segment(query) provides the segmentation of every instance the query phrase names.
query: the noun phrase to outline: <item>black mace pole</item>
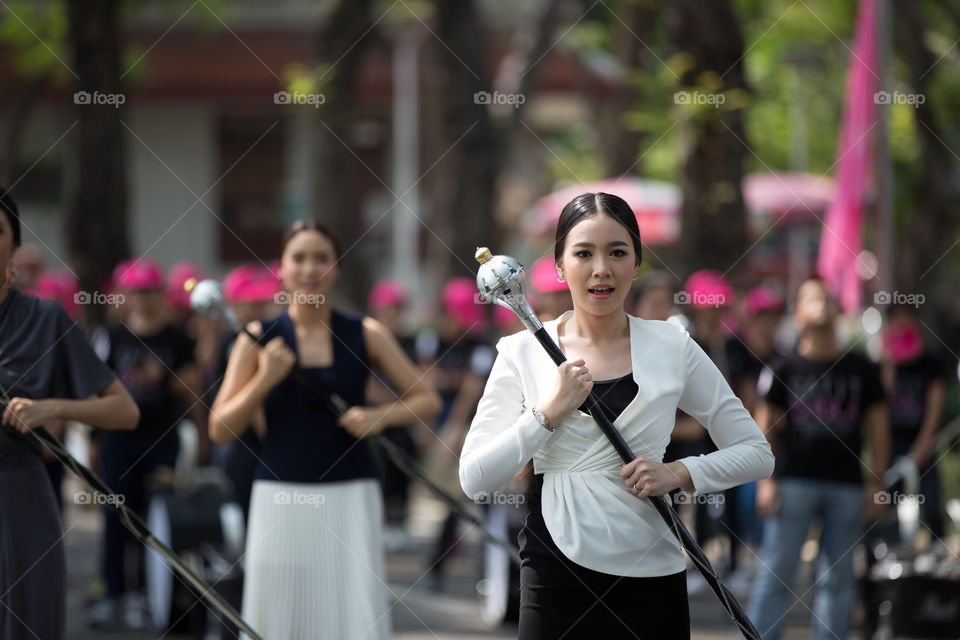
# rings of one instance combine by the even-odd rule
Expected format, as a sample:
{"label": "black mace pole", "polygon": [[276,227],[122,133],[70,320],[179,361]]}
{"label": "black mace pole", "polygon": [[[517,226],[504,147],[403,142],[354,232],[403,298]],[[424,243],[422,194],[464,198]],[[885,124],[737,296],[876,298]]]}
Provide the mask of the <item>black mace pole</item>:
{"label": "black mace pole", "polygon": [[[543,347],[558,366],[567,360],[565,356],[532,311],[526,297],[523,266],[513,257],[499,255],[494,257],[486,247],[477,249],[476,258],[481,265],[477,277],[478,288],[484,297],[513,311]],[[661,496],[652,496],[648,498],[695,564],[727,612],[746,638],[753,640],[763,639],[735,598],[716,573],[707,557],[668,502]],[[616,427],[602,411],[592,390],[586,401],[587,412],[592,416],[625,464],[633,461],[636,457]]]}

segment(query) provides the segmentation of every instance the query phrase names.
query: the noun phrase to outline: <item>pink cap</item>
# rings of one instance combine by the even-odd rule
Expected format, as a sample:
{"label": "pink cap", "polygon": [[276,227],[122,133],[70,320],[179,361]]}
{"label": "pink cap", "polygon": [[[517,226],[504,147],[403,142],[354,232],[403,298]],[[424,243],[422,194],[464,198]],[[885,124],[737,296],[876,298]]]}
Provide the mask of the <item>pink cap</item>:
{"label": "pink cap", "polygon": [[552,257],[547,256],[539,259],[532,266],[529,273],[530,277],[530,282],[534,289],[539,293],[550,293],[569,290],[566,282],[561,282],[557,280],[557,273],[555,267],[555,263]]}
{"label": "pink cap", "polygon": [[190,311],[190,294],[184,288],[184,284],[191,278],[200,281],[206,277],[198,266],[190,261],[180,261],[173,265],[168,272],[166,280],[166,297],[168,304],[184,312]]}
{"label": "pink cap", "polygon": [[80,316],[76,295],[79,291],[79,283],[68,271],[44,271],[37,277],[34,287],[30,292],[34,297],[55,301],[63,307],[71,318],[76,319]]}
{"label": "pink cap", "polygon": [[720,272],[712,270],[701,270],[692,274],[686,281],[685,288],[690,306],[695,309],[723,307],[731,305],[733,301],[733,290]]}
{"label": "pink cap", "polygon": [[146,257],[122,261],[116,266],[113,273],[113,278],[119,289],[136,290],[158,289],[163,287],[164,279],[162,267],[155,261]]}
{"label": "pink cap", "polygon": [[406,303],[407,297],[407,292],[405,287],[396,280],[388,279],[378,282],[372,289],[368,297],[368,307],[372,310],[377,311],[393,305],[402,305]]}
{"label": "pink cap", "polygon": [[922,334],[913,323],[888,327],[883,333],[882,338],[884,348],[893,364],[911,360],[922,352],[923,344]]}
{"label": "pink cap", "polygon": [[477,289],[474,280],[468,277],[459,277],[451,280],[444,287],[442,295],[445,310],[462,329],[482,330],[486,328],[486,318],[483,305],[479,302]]}
{"label": "pink cap", "polygon": [[499,330],[503,330],[508,328],[518,320],[517,316],[511,310],[501,306],[497,305],[493,309],[493,325]]}
{"label": "pink cap", "polygon": [[226,301],[230,303],[247,302],[259,302],[270,301],[282,288],[281,282],[271,270],[256,263],[247,263],[232,270],[225,278],[223,284],[223,290]]}
{"label": "pink cap", "polygon": [[777,313],[783,313],[785,306],[783,296],[776,290],[770,287],[764,286],[759,286],[750,290],[746,297],[745,304],[745,310],[748,316],[753,316],[761,312],[770,311]]}

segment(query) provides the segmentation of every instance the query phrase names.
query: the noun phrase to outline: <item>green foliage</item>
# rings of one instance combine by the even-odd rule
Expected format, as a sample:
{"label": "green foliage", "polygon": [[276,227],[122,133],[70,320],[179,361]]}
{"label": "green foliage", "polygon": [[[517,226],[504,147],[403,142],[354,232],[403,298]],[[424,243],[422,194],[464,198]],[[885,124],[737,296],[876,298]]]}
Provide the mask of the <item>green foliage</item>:
{"label": "green foliage", "polygon": [[29,77],[51,76],[61,80],[70,75],[67,46],[66,42],[67,26],[66,9],[63,0],[44,3],[28,0],[5,0],[6,9],[0,17],[0,45],[12,55],[11,61],[20,72]]}

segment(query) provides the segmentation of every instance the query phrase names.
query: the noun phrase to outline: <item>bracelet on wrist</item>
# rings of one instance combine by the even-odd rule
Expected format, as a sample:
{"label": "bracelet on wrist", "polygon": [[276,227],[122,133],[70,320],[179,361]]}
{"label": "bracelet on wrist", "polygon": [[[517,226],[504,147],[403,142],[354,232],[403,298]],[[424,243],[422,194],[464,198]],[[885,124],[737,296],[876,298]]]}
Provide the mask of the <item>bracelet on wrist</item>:
{"label": "bracelet on wrist", "polygon": [[536,407],[532,407],[532,412],[535,418],[539,424],[549,432],[554,432],[557,426],[551,423],[550,423],[543,412],[539,411]]}

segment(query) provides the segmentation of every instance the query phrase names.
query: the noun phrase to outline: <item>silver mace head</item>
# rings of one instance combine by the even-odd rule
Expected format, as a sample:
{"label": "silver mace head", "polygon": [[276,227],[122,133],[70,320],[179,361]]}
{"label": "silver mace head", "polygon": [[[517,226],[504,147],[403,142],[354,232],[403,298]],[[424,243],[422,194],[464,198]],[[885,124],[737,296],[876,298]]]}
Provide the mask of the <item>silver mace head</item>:
{"label": "silver mace head", "polygon": [[221,284],[217,280],[209,279],[198,281],[191,277],[184,284],[184,288],[190,295],[190,305],[193,311],[201,315],[209,315],[218,317],[234,330],[239,331],[243,330],[243,324],[233,311],[227,307],[223,296]]}
{"label": "silver mace head", "polygon": [[536,332],[543,326],[534,313],[527,298],[525,283],[525,269],[514,257],[503,255],[493,256],[488,248],[481,247],[476,249],[475,258],[480,264],[477,275],[477,284],[479,292],[484,299],[511,310],[530,331]]}

